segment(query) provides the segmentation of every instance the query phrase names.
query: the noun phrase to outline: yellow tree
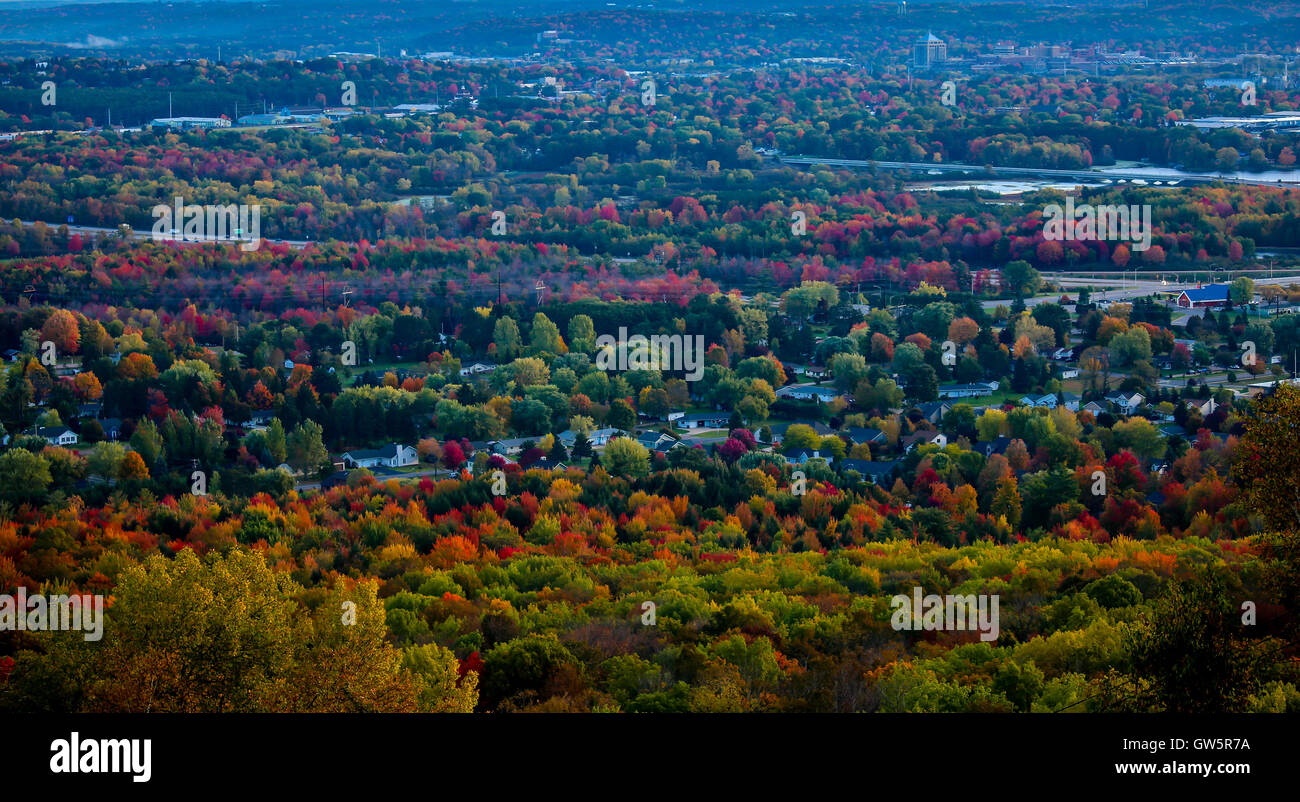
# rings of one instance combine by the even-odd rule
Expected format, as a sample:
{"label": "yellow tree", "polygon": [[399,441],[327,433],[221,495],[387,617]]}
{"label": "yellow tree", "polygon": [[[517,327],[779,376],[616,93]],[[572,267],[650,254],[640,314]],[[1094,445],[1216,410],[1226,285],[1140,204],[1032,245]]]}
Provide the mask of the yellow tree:
{"label": "yellow tree", "polygon": [[1297,435],[1300,430],[1300,389],[1292,385],[1280,385],[1271,393],[1256,401],[1255,414],[1246,421],[1246,432],[1239,442],[1234,471],[1252,509],[1262,517],[1271,529],[1283,531],[1300,531],[1300,449],[1296,449]]}

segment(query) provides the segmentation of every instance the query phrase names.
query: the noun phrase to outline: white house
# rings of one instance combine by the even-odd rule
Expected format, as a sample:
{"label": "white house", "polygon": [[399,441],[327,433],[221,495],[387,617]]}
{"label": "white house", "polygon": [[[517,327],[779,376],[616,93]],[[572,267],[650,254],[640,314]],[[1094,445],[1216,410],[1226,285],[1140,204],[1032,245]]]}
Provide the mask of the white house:
{"label": "white house", "polygon": [[[593,446],[602,446],[608,443],[610,439],[622,435],[622,431],[616,428],[602,428],[591,431],[588,435],[588,442]],[[571,449],[576,444],[577,433],[571,430],[566,430],[556,436],[566,448]]]}
{"label": "white house", "polygon": [[1020,404],[1026,406],[1053,409],[1057,406],[1057,399],[1055,395],[1050,393],[1041,395],[1025,395],[1020,400]]}
{"label": "white house", "polygon": [[1127,415],[1131,414],[1146,401],[1145,397],[1140,393],[1125,393],[1116,391],[1105,396],[1105,400],[1115,405],[1120,413]]}
{"label": "white house", "polygon": [[932,444],[942,448],[946,447],[947,443],[947,438],[945,434],[941,432],[929,431],[920,431],[902,439],[901,442],[904,446],[904,451],[907,452],[919,445],[928,444]]}
{"label": "white house", "polygon": [[370,450],[354,450],[341,455],[346,468],[369,468],[379,466],[394,468],[418,464],[418,454],[414,447],[397,444],[390,444],[380,449]]}
{"label": "white house", "polygon": [[466,377],[474,375],[480,375],[494,372],[496,369],[496,365],[489,363],[479,362],[475,362],[462,367],[459,372],[462,377]]}
{"label": "white house", "polygon": [[831,387],[803,384],[805,385],[792,385],[780,388],[775,394],[779,398],[787,398],[798,400],[830,402],[843,394]]}
{"label": "white house", "polygon": [[684,429],[725,428],[730,420],[730,413],[690,413],[682,416],[674,421],[674,425],[679,428]]}
{"label": "white house", "polygon": [[524,444],[531,442],[536,443],[538,438],[525,437],[527,438],[511,438],[489,441],[488,445],[490,452],[501,455],[514,455],[522,452]]}
{"label": "white house", "polygon": [[43,438],[52,446],[61,446],[65,447],[77,444],[80,437],[66,426],[57,426],[55,427],[41,427],[37,429],[37,435]]}
{"label": "white house", "polygon": [[938,395],[939,399],[952,398],[978,397],[992,394],[997,391],[999,386],[997,382],[978,382],[969,384],[956,384],[940,385]]}

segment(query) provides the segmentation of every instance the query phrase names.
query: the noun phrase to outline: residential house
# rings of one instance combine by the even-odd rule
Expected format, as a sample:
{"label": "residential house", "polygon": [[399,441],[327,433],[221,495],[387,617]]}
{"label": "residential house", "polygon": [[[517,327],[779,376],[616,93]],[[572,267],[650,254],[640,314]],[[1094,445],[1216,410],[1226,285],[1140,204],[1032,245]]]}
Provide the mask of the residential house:
{"label": "residential house", "polygon": [[797,372],[811,379],[822,379],[830,376],[830,372],[827,367],[814,365],[807,365],[805,366],[796,366]]}
{"label": "residential house", "polygon": [[938,424],[947,413],[951,411],[952,405],[942,401],[922,403],[917,407],[920,411],[923,418],[933,424]]}
{"label": "residential house", "polygon": [[474,362],[470,364],[462,367],[459,372],[462,377],[467,377],[491,373],[495,371],[497,366],[493,363],[479,362]]}
{"label": "residential house", "polygon": [[802,385],[790,385],[778,389],[775,394],[779,398],[787,398],[795,400],[808,401],[830,402],[844,394],[832,387],[804,384]]}
{"label": "residential house", "polygon": [[978,441],[972,446],[972,450],[987,458],[995,454],[1004,454],[1012,441],[1012,438],[1005,436],[1000,436],[991,441]]}
{"label": "residential house", "polygon": [[906,437],[900,438],[900,443],[902,444],[904,452],[909,452],[918,445],[931,444],[936,445],[941,448],[947,446],[947,438],[945,434],[941,432],[929,431],[920,431]]}
{"label": "residential house", "polygon": [[518,454],[522,452],[525,444],[530,443],[536,443],[539,438],[529,437],[524,438],[512,438],[489,441],[488,446],[492,453],[509,456]]}
{"label": "residential house", "polygon": [[390,444],[379,449],[361,450],[355,450],[344,453],[342,457],[345,467],[352,468],[361,468],[386,467],[393,468],[414,465],[418,462],[417,450],[413,447],[399,444]]}
{"label": "residential house", "polygon": [[1158,427],[1159,432],[1166,437],[1186,437],[1188,433],[1184,427],[1176,424],[1167,424]]}
{"label": "residential house", "polygon": [[1087,411],[1091,413],[1095,416],[1108,411],[1107,407],[1095,401],[1090,401],[1082,407],[1083,411]]}
{"label": "residential house", "polygon": [[674,425],[678,428],[690,430],[692,429],[723,428],[727,427],[730,419],[730,413],[722,412],[710,412],[708,413],[692,413],[683,415],[675,421]]}
{"label": "residential house", "polygon": [[837,467],[840,471],[856,471],[862,476],[863,480],[879,485],[888,485],[897,472],[899,461],[874,461],[855,459],[845,459],[840,461]]}
{"label": "residential house", "polygon": [[[591,431],[587,436],[588,442],[593,446],[605,446],[612,438],[623,435],[623,431],[616,428],[602,428]],[[560,433],[557,437],[566,449],[571,449],[576,444],[577,433],[570,429]]]}
{"label": "residential house", "polygon": [[840,434],[850,445],[870,444],[868,445],[882,446],[888,444],[888,436],[883,432],[875,428],[851,427]]}
{"label": "residential house", "polygon": [[1136,411],[1141,405],[1145,403],[1145,397],[1140,393],[1127,393],[1116,391],[1106,395],[1105,400],[1115,406],[1121,414],[1128,415]]}
{"label": "residential house", "polygon": [[44,438],[51,446],[58,446],[65,447],[77,444],[79,441],[79,436],[66,426],[55,426],[51,427],[39,427],[36,432],[37,436]]}
{"label": "residential house", "polygon": [[104,437],[108,440],[116,441],[122,436],[122,419],[114,417],[108,418],[103,418],[98,421],[104,433]]}
{"label": "residential house", "polygon": [[938,398],[943,399],[968,398],[989,395],[997,391],[999,386],[997,382],[978,382],[967,384],[948,384],[939,386]]}
{"label": "residential house", "polygon": [[1053,409],[1057,406],[1057,399],[1055,394],[1034,395],[1030,394],[1022,397],[1019,403],[1024,406]]}
{"label": "residential house", "polygon": [[331,474],[321,481],[321,490],[328,490],[346,484],[349,475],[347,471],[338,471]]}
{"label": "residential house", "polygon": [[1080,408],[1081,396],[1067,391],[1062,391],[1059,395],[1061,404],[1067,409],[1073,412],[1078,412]]}
{"label": "residential house", "polygon": [[833,455],[829,452],[805,448],[797,448],[785,454],[786,461],[790,464],[796,464],[801,465],[805,464],[812,459],[820,459],[829,462],[833,459]]}
{"label": "residential house", "polygon": [[1189,411],[1194,410],[1200,412],[1203,417],[1213,414],[1219,406],[1213,398],[1208,398],[1204,399],[1189,399],[1184,402]]}
{"label": "residential house", "polygon": [[676,438],[670,435],[655,431],[648,431],[640,434],[635,440],[652,453],[657,451],[662,452],[666,452],[679,445],[680,441]]}

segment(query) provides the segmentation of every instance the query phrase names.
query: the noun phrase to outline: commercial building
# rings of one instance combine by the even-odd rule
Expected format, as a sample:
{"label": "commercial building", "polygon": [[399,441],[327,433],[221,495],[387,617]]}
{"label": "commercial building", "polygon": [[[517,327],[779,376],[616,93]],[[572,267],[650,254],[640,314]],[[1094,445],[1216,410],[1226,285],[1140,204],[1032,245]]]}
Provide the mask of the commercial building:
{"label": "commercial building", "polygon": [[930,32],[925,37],[917,41],[913,46],[913,61],[912,65],[914,69],[929,69],[939,66],[948,60],[946,43]]}
{"label": "commercial building", "polygon": [[1220,284],[1213,284],[1206,286],[1183,290],[1178,295],[1175,300],[1176,305],[1185,308],[1215,308],[1223,306],[1228,302],[1228,285]]}
{"label": "commercial building", "polygon": [[150,127],[155,129],[176,130],[227,128],[231,126],[230,120],[223,118],[195,117],[170,117],[168,118],[156,118],[151,121]]}

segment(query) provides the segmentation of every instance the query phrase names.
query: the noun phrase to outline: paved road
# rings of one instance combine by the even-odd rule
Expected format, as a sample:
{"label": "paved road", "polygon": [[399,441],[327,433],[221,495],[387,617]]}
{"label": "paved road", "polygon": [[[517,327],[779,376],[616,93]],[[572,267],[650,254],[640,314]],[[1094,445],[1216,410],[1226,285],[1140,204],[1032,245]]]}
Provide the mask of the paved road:
{"label": "paved road", "polygon": [[[1047,273],[1043,276],[1066,291],[1075,288],[1092,287],[1101,290],[1090,294],[1093,302],[1104,300],[1115,301],[1126,301],[1160,292],[1176,292],[1197,287],[1197,283],[1168,283],[1158,280],[1142,279],[1135,282],[1132,278],[1095,278],[1088,276],[1067,276]],[[1281,285],[1300,284],[1300,275],[1288,275],[1269,278],[1254,278],[1255,285]],[[1055,302],[1060,296],[1052,295],[1025,299],[1026,308],[1043,303]],[[1000,305],[1010,306],[1011,300],[1002,299],[982,302],[983,309],[991,310]]]}
{"label": "paved road", "polygon": [[823,165],[831,167],[873,168],[881,170],[906,170],[922,175],[940,173],[953,173],[1024,178],[1032,177],[1067,180],[1080,180],[1098,183],[1120,183],[1135,182],[1156,185],[1218,182],[1276,186],[1295,186],[1299,181],[1280,182],[1254,178],[1231,178],[1221,175],[1197,173],[1180,173],[1172,175],[1158,175],[1147,172],[1118,169],[1089,169],[1067,170],[1040,168],[1000,167],[951,163],[874,161],[791,155],[779,157],[781,163],[799,166]]}

